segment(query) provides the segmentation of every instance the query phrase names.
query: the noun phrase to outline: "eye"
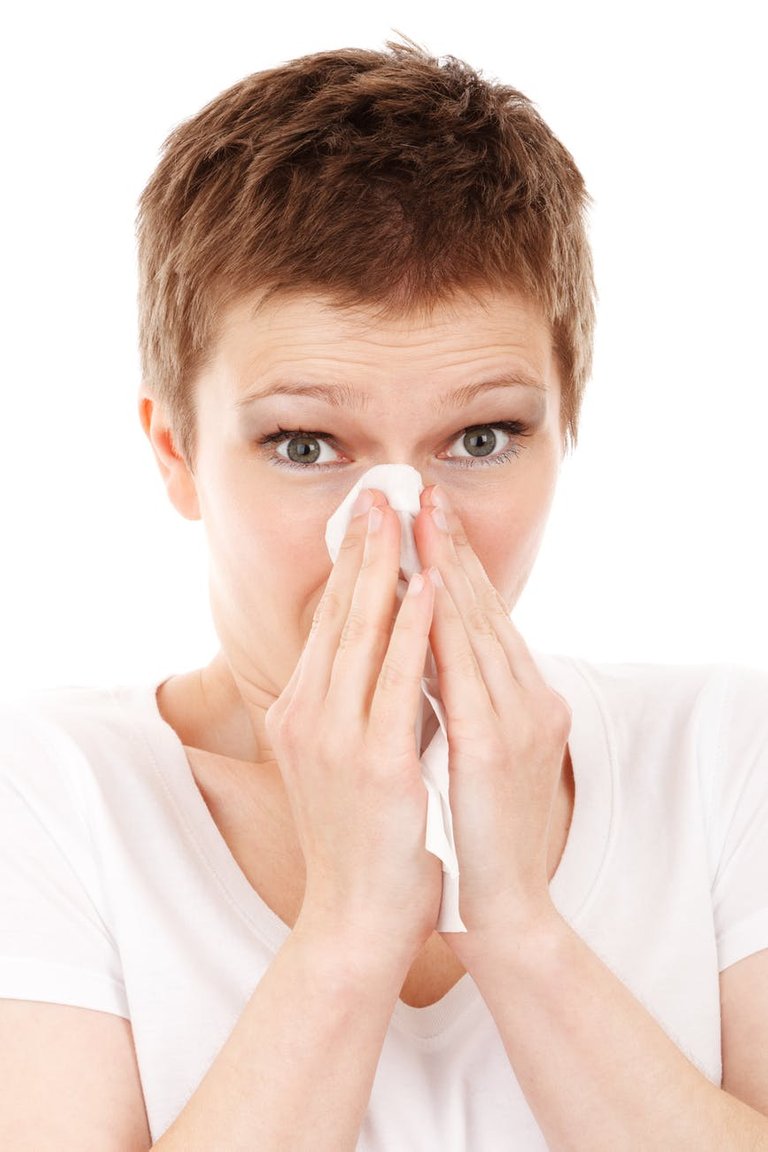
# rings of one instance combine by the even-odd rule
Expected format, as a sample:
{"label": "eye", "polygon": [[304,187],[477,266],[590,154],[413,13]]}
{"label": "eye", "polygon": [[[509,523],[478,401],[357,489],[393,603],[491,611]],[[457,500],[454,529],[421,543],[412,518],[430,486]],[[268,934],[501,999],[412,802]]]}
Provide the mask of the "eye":
{"label": "eye", "polygon": [[[333,453],[326,441],[327,437],[324,433],[301,432],[285,432],[281,430],[278,441],[284,441],[289,462],[300,467],[333,462]],[[325,449],[331,453],[331,459],[321,459],[321,449]]]}
{"label": "eye", "polygon": [[[286,429],[279,426],[276,431],[263,436],[256,441],[258,447],[265,455],[268,463],[273,467],[308,472],[330,469],[343,466],[344,462],[334,459],[334,451],[329,442],[333,442],[333,436],[326,432],[297,429]],[[279,450],[286,447],[287,457]],[[322,450],[329,454],[323,458]]]}
{"label": "eye", "polygon": [[[456,456],[450,457],[458,467],[471,468],[507,463],[514,457],[519,455],[525,446],[518,439],[530,434],[528,426],[519,421],[501,421],[468,427],[460,434],[459,443],[465,454],[460,453]],[[506,439],[501,451],[495,452],[498,441],[497,430],[501,430]]]}
{"label": "eye", "polygon": [[[460,446],[466,453],[466,457],[477,459],[491,455],[497,446],[498,437],[494,429],[503,428],[503,425],[494,425],[487,424],[469,427],[462,432],[459,439]],[[460,452],[459,458],[463,458]]]}
{"label": "eye", "polygon": [[[524,449],[518,438],[531,434],[529,427],[520,421],[501,421],[466,427],[454,440],[454,445],[458,441],[463,452],[440,457],[453,467],[472,468],[507,463]],[[335,459],[336,451],[332,446],[333,438],[330,434],[318,431],[291,430],[279,427],[277,431],[261,437],[257,442],[260,447],[269,447],[268,462],[276,467],[289,468],[305,471],[343,467],[345,462]],[[499,430],[505,438],[501,451],[496,451]],[[287,456],[276,449],[284,448]],[[323,458],[324,450],[328,455]]]}

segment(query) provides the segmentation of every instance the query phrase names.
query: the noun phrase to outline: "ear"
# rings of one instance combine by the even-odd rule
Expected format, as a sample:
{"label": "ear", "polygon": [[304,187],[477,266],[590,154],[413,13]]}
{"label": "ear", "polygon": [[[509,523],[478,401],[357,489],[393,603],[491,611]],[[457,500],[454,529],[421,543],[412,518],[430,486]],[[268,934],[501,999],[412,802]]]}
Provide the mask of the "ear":
{"label": "ear", "polygon": [[201,520],[201,515],[194,476],[180,452],[176,450],[169,420],[164,408],[141,386],[138,404],[141,423],[152,447],[171,502],[182,516],[190,520]]}

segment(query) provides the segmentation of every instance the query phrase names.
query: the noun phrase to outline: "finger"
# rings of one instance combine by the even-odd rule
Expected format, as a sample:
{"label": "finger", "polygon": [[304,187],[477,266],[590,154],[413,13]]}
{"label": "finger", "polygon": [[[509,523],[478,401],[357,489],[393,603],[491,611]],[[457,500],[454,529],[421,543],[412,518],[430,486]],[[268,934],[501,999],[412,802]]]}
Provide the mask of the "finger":
{"label": "finger", "polygon": [[[299,680],[302,693],[308,701],[322,701],[326,698],[341,634],[348,615],[358,574],[363,561],[369,511],[365,510],[351,517],[336,560],[331,570],[321,599],[314,613],[312,624],[302,653]],[[371,491],[375,507],[387,506],[383,494],[377,491]]]}
{"label": "finger", "polygon": [[[491,689],[502,676],[494,667],[489,678],[486,672],[490,662],[477,654],[468,634],[465,622],[446,584],[438,583],[435,592],[435,600],[430,633],[431,645],[439,677],[441,692],[450,720],[449,738],[461,739],[466,724],[468,734],[476,735],[483,716],[488,716],[497,710]],[[504,663],[506,698],[508,712],[510,687],[513,680],[504,654],[495,638],[492,642]],[[501,696],[497,686],[496,697]]]}
{"label": "finger", "polygon": [[421,685],[428,648],[435,589],[433,582],[423,572],[412,576],[397,615],[371,703],[369,725],[372,738],[387,748],[392,756],[413,756],[415,750],[415,731],[418,714],[423,699]]}
{"label": "finger", "polygon": [[[512,673],[509,660],[496,628],[477,598],[469,578],[457,555],[449,534],[436,524],[428,513],[421,530],[428,544],[427,553],[431,556],[443,579],[448,593],[447,597],[438,595],[433,624],[435,636],[433,647],[436,659],[443,665],[446,681],[452,682],[454,694],[460,695],[463,676],[459,669],[464,669],[463,675],[479,675],[485,686],[487,702],[499,718],[508,715],[511,706],[511,693],[522,687]],[[479,672],[474,674],[472,656]]]}
{"label": "finger", "polygon": [[268,708],[265,714],[265,722],[269,724],[274,723],[288,705],[296,689],[302,670],[302,662],[306,648],[303,648],[289,679],[279,694]]}
{"label": "finger", "polygon": [[[427,511],[417,518],[421,555],[422,540],[424,548],[423,562],[438,567],[460,611],[478,626],[470,630],[472,634],[483,635],[485,626],[481,623],[480,613],[484,614],[506,655],[508,666],[517,681],[522,687],[534,690],[544,686],[545,682],[522,636],[511,621],[510,610],[488,576],[484,567],[474,551],[459,518],[451,508],[441,488],[438,494],[448,507],[440,506],[448,525],[448,534],[441,532],[430,515],[432,508],[437,507],[432,501],[435,487],[422,492],[422,508]],[[457,562],[464,574],[464,584],[458,577]]]}
{"label": "finger", "polygon": [[362,721],[367,719],[384,657],[390,640],[397,603],[401,528],[399,518],[390,508],[384,506],[378,510],[382,515],[369,521],[362,562],[358,570],[348,613],[339,637],[331,676],[328,695],[343,701],[351,719]]}

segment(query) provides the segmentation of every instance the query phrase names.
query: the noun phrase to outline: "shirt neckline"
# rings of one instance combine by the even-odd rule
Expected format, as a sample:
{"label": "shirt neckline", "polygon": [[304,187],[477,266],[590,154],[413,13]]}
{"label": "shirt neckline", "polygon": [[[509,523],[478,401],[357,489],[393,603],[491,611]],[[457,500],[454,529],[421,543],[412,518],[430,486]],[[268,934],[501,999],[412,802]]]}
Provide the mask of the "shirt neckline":
{"label": "shirt neckline", "polygon": [[[546,681],[568,702],[574,716],[569,741],[575,786],[574,812],[562,856],[548,888],[553,902],[565,920],[574,927],[595,895],[612,835],[616,784],[610,733],[596,688],[583,661],[570,657],[531,652]],[[177,733],[163,718],[157,702],[157,690],[176,673],[137,689],[157,740],[149,746],[158,753],[154,758],[188,834],[197,846],[210,873],[214,875],[227,900],[255,934],[276,954],[292,931],[253,888],[230,851],[195,782],[185,748]],[[391,1021],[399,1029],[427,1041],[445,1033],[472,1004],[479,1008],[483,1000],[469,974],[465,974],[436,1003],[422,1007],[408,1005],[398,998]]]}

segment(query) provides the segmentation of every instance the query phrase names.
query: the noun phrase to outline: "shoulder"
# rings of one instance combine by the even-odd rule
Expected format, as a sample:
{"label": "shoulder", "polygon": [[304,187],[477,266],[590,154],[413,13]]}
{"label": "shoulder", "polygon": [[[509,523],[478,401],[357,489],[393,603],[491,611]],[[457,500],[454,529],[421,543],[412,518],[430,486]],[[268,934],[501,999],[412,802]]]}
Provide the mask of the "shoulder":
{"label": "shoulder", "polygon": [[738,780],[753,769],[764,776],[768,773],[768,670],[730,663],[689,664],[617,663],[596,662],[569,655],[535,657],[544,675],[566,697],[595,745],[599,729],[610,749],[611,756],[624,775],[635,768],[647,784],[651,775],[688,775],[698,780],[708,807],[718,803],[717,793],[726,785],[738,792]]}
{"label": "shoulder", "polygon": [[[558,681],[575,693],[579,691],[582,701],[589,699],[599,708],[606,718],[631,727],[650,725],[657,732],[663,727],[697,719],[716,701],[720,707],[733,674],[742,671],[727,664],[667,664],[643,662],[596,662],[577,656],[535,654],[535,658],[545,676]],[[768,683],[768,673],[762,674]]]}
{"label": "shoulder", "polygon": [[534,658],[544,672],[579,679],[588,686],[595,698],[610,711],[640,718],[652,710],[657,721],[664,715],[679,716],[692,715],[703,706],[714,707],[738,720],[754,717],[768,721],[768,670],[733,663],[671,664],[635,662],[596,662],[574,655],[537,654]]}
{"label": "shoulder", "polygon": [[138,717],[145,718],[154,711],[159,718],[156,707],[152,708],[155,686],[148,685],[88,686],[70,685],[35,689],[0,700],[0,731],[5,734],[16,729],[30,729],[50,738],[57,734],[74,740],[122,737],[135,726]]}
{"label": "shoulder", "polygon": [[[113,688],[90,686],[64,686],[39,689],[19,694],[0,703],[0,782],[29,792],[50,789],[58,784],[69,791],[80,791],[98,776],[116,770],[127,761],[139,763],[146,758],[146,743],[153,729],[152,702],[153,689],[127,686]],[[158,714],[153,722],[161,723]]]}

